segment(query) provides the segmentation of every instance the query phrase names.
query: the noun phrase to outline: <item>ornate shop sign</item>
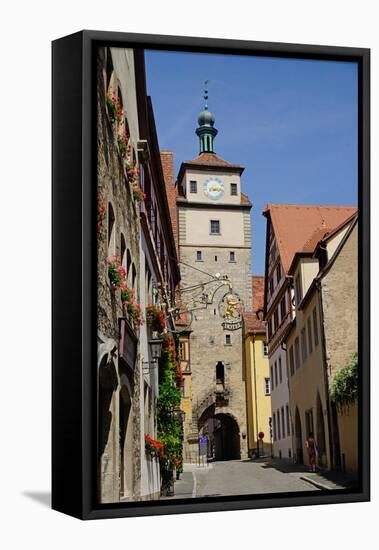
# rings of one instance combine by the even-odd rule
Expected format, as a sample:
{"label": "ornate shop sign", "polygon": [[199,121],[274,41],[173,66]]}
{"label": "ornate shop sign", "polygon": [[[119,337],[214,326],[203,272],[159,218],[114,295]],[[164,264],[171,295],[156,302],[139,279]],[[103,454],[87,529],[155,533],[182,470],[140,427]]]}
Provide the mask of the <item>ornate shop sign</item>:
{"label": "ornate shop sign", "polygon": [[224,330],[233,331],[242,328],[242,322],[243,304],[241,299],[237,293],[229,292],[224,295],[222,300],[219,305],[219,309],[220,313],[224,320],[222,324]]}

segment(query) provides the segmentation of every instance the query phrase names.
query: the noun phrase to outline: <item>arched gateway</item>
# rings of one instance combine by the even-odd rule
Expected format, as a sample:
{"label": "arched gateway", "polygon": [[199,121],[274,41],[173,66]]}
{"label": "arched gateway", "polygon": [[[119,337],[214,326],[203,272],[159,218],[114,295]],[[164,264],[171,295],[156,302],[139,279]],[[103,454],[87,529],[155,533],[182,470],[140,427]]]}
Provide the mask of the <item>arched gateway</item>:
{"label": "arched gateway", "polygon": [[236,460],[241,458],[240,432],[238,423],[234,417],[229,413],[218,412],[214,403],[203,412],[198,423],[200,436],[208,438],[208,458],[219,461],[228,460]]}

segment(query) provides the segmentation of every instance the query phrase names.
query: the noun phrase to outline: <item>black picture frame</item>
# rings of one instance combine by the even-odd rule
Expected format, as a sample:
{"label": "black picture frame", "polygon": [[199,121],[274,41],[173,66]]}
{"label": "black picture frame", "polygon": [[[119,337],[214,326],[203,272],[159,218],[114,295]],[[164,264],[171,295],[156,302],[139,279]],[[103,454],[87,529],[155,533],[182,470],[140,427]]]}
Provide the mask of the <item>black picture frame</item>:
{"label": "black picture frame", "polygon": [[[52,340],[52,506],[55,510],[83,519],[90,519],[277,507],[369,501],[370,497],[370,199],[370,49],[308,45],[108,32],[86,30],[54,41],[52,45],[52,76],[53,112],[52,136],[53,224],[52,275],[53,279]],[[359,487],[353,490],[319,491],[315,493],[274,494],[251,496],[230,496],[185,500],[155,501],[100,505],[96,503],[96,399],[96,278],[96,203],[95,182],[96,174],[94,54],[98,45],[294,58],[342,61],[355,61],[358,65],[358,113],[359,255],[359,348],[360,380],[359,449],[360,479]]]}

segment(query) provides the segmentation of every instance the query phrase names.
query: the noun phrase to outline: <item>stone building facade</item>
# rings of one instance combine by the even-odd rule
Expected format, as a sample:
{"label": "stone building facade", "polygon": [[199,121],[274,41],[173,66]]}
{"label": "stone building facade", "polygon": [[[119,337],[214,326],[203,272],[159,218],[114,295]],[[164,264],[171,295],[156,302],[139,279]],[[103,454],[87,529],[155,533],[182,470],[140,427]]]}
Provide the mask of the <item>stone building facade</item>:
{"label": "stone building facade", "polygon": [[[151,103],[146,93],[143,51],[118,48],[99,48],[97,63],[97,131],[98,257],[97,312],[98,346],[98,499],[102,503],[160,498],[160,477],[158,460],[145,452],[144,435],[156,436],[156,401],[158,393],[158,381],[157,364],[152,355],[154,335],[147,324],[138,322],[138,316],[143,318],[146,306],[163,302],[170,305],[175,298],[175,290],[180,278],[173,235],[168,214],[169,210]],[[112,266],[123,278],[115,284],[111,270]]]}
{"label": "stone building facade", "polygon": [[295,281],[296,316],[287,333],[285,341],[288,355],[291,407],[291,411],[294,421],[293,444],[297,461],[309,464],[304,441],[313,432],[318,450],[318,467],[330,469],[342,469],[351,473],[357,473],[358,442],[356,404],[343,411],[337,411],[331,399],[330,388],[336,372],[348,363],[353,353],[357,351],[358,269],[357,224],[356,214],[351,215],[352,208],[346,211],[346,220],[335,228],[321,228],[314,233],[301,251],[296,254],[289,270]]}
{"label": "stone building facade", "polygon": [[199,458],[199,436],[207,439],[207,455],[216,459],[247,457],[247,437],[245,371],[243,360],[242,308],[251,310],[252,299],[251,278],[251,248],[250,215],[251,203],[241,191],[242,166],[229,163],[214,153],[214,139],[217,132],[214,126],[214,118],[206,106],[199,118],[199,126],[196,131],[200,141],[200,155],[193,159],[182,163],[177,180],[177,193],[178,237],[181,272],[181,291],[182,299],[188,309],[189,321],[192,330],[190,337],[191,401],[186,400],[184,461],[198,462]]}

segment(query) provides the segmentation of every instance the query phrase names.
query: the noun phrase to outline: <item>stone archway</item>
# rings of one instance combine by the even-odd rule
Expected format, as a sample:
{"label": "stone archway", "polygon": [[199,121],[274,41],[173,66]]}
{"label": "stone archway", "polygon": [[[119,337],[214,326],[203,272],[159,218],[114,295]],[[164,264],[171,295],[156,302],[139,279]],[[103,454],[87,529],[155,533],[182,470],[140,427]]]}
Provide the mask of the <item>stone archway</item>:
{"label": "stone archway", "polygon": [[236,460],[241,458],[239,425],[236,420],[229,414],[220,413],[215,415],[215,426],[214,430],[215,448],[215,460]]}
{"label": "stone archway", "polygon": [[227,460],[236,460],[241,458],[240,437],[240,432],[238,423],[234,417],[229,413],[216,412],[215,404],[212,404],[204,410],[199,419],[199,432],[200,436],[206,436],[208,440],[208,458],[213,458],[220,461]]}
{"label": "stone archway", "polygon": [[298,464],[302,464],[304,463],[303,452],[302,431],[301,422],[299,411],[297,407],[296,406],[295,419],[295,429],[296,451],[296,460]]}

